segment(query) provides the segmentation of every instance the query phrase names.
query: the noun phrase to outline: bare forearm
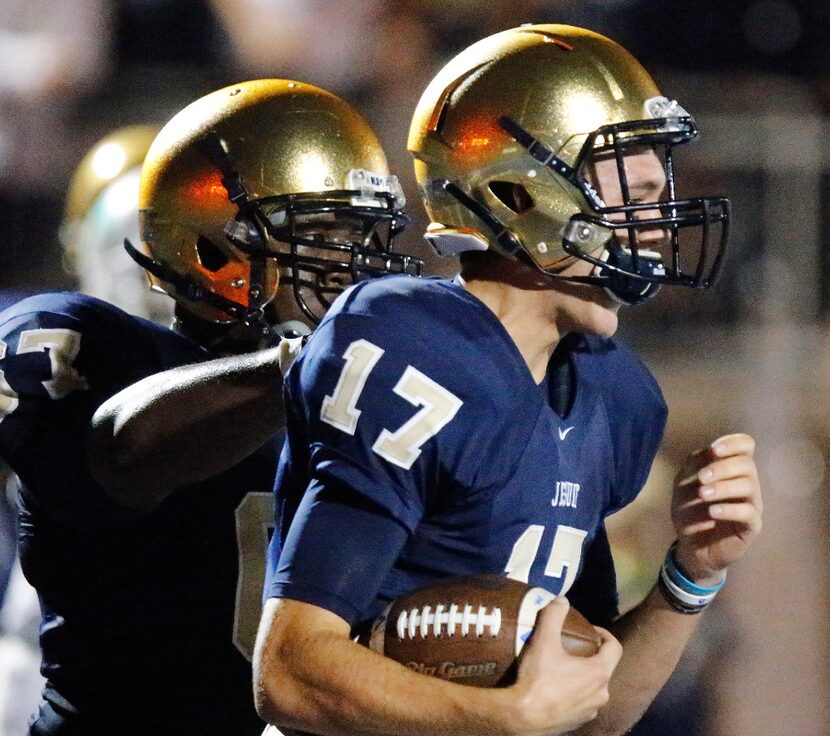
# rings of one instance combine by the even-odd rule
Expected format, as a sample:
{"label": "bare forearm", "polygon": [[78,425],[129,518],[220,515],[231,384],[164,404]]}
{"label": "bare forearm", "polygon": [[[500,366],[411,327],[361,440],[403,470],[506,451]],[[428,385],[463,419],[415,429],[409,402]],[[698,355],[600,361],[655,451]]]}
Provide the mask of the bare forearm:
{"label": "bare forearm", "polygon": [[110,398],[96,411],[87,440],[87,451],[93,472],[103,487],[122,503],[137,508],[152,508],[176,488],[208,478],[233,466],[268,441],[284,422],[281,395],[282,380],[278,362],[278,348],[177,368],[145,378]]}
{"label": "bare forearm", "polygon": [[[296,695],[304,703],[301,711],[288,714],[281,712],[271,714],[279,723],[322,735],[357,736],[364,734],[397,734],[404,736],[447,734],[478,736],[482,733],[509,733],[497,729],[495,722],[487,723],[482,714],[490,710],[476,691],[410,672],[400,665],[370,652],[358,649],[348,640],[339,639],[329,642],[318,642],[318,652],[326,652],[322,658],[311,653],[310,661],[337,662],[338,675],[321,678],[319,671],[304,670],[302,684]],[[286,696],[278,681],[270,695],[278,700]],[[491,696],[496,691],[482,691],[480,693]],[[380,661],[365,662],[369,658]]]}
{"label": "bare forearm", "polygon": [[561,627],[568,607],[564,604],[549,607],[540,614],[533,638],[519,667],[516,683],[506,688],[484,689],[455,684],[412,671],[351,641],[348,623],[332,613],[297,601],[270,599],[265,606],[254,660],[256,706],[262,718],[278,726],[324,735],[349,736],[391,734],[398,736],[478,736],[485,734],[512,736],[552,736],[570,731],[593,716],[607,700],[607,683],[619,656],[619,644],[607,638],[600,653],[589,659],[567,656],[561,644]]}
{"label": "bare forearm", "polygon": [[[255,693],[260,716],[281,727],[300,729],[322,735],[355,736],[366,734],[399,734],[403,736],[416,736],[448,733],[475,736],[485,733],[503,733],[481,716],[490,711],[496,711],[497,691],[488,691],[456,685],[411,672],[399,664],[356,645],[340,632],[309,636],[299,627],[291,627],[291,631],[282,631],[279,619],[274,622],[274,634],[261,645],[260,664],[255,658],[255,668],[259,673]],[[269,650],[277,639],[285,642],[277,655]],[[290,673],[282,668],[289,664]]]}
{"label": "bare forearm", "polygon": [[610,683],[610,700],[595,720],[586,724],[575,732],[581,736],[609,736],[626,733],[640,718],[674,670],[685,647],[697,626],[701,615],[683,615],[667,604],[656,585],[642,603],[620,619],[612,629],[623,645],[623,655]]}

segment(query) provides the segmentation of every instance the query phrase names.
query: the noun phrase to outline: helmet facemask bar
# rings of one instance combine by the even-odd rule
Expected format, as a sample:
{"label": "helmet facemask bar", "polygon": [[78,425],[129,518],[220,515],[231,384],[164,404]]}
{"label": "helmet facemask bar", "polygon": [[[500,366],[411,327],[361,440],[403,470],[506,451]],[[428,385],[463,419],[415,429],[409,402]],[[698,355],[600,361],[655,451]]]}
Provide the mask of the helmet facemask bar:
{"label": "helmet facemask bar", "polygon": [[[226,234],[235,245],[246,252],[265,247],[264,255],[275,260],[284,270],[281,282],[291,283],[295,300],[304,314],[316,324],[337,296],[351,283],[388,274],[407,274],[421,276],[424,262],[411,256],[393,252],[393,240],[410,222],[401,209],[398,200],[391,192],[374,192],[368,204],[366,192],[356,190],[329,190],[320,192],[306,192],[252,200],[242,207],[236,219],[227,225]],[[262,223],[268,237],[263,241],[256,238],[248,239],[251,230],[248,224],[252,218]],[[325,231],[341,227],[344,233],[336,240]],[[303,227],[320,232],[302,233]]]}
{"label": "helmet facemask bar", "polygon": [[[673,146],[692,141],[698,134],[691,116],[638,120],[601,127],[591,134],[582,146],[574,167],[569,166],[548,147],[507,116],[500,119],[501,127],[527,149],[531,156],[579,191],[584,199],[585,210],[572,216],[563,236],[563,249],[569,254],[596,265],[595,275],[587,277],[561,277],[604,286],[613,278],[627,278],[635,281],[703,288],[711,288],[720,270],[729,231],[730,201],[721,197],[677,200],[672,153]],[[664,146],[663,166],[666,176],[667,197],[653,202],[636,202],[630,195],[625,165],[625,151],[638,148],[653,148]],[[613,151],[623,204],[608,207],[583,173],[594,156],[605,151]],[[667,269],[661,256],[640,244],[639,232],[656,228],[668,230],[671,247],[671,264]],[[624,244],[613,237],[607,247],[614,257],[598,256],[580,247],[579,240],[594,242],[593,234],[598,227],[614,233],[627,230],[628,242]],[[695,267],[689,273],[682,269],[680,230],[701,227]],[[638,213],[651,212],[660,211],[660,217],[638,217]],[[715,244],[712,225],[720,225],[720,236]],[[554,277],[558,273],[545,271]]]}
{"label": "helmet facemask bar", "polygon": [[[620,270],[629,277],[659,284],[678,285],[701,289],[710,288],[719,274],[729,234],[730,202],[723,197],[677,199],[674,170],[673,147],[694,140],[698,134],[692,117],[683,117],[631,121],[601,127],[588,138],[580,151],[574,171],[580,173],[572,180],[584,193],[589,211],[571,217],[572,223],[582,222],[616,232],[626,230],[627,243],[617,244],[630,258],[630,268]],[[662,163],[666,178],[666,196],[650,202],[637,201],[631,196],[625,160],[627,151],[647,148],[656,150],[663,147]],[[593,157],[612,150],[620,186],[621,204],[608,207],[583,175]],[[670,251],[670,263],[665,263],[659,258],[662,268],[654,268],[655,258],[660,257],[641,242],[642,231],[661,229],[668,233],[667,243]],[[563,243],[564,251],[607,270],[609,265],[583,249],[568,236],[572,229],[568,227]],[[681,236],[691,232],[691,228],[700,228],[697,243],[681,244]],[[683,258],[694,263],[690,269],[684,268]],[[644,254],[650,262],[642,264]],[[659,216],[650,215],[658,210]]]}

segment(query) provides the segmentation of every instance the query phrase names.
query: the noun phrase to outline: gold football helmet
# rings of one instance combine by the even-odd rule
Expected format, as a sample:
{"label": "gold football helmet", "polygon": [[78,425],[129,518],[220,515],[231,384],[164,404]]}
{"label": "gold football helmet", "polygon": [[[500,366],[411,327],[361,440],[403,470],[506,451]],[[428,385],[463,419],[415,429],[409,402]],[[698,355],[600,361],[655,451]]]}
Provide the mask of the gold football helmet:
{"label": "gold football helmet", "polygon": [[142,165],[145,156],[159,129],[151,125],[132,125],[115,130],[101,138],[83,157],[71,177],[65,202],[60,237],[64,252],[65,266],[71,271],[76,271],[79,252],[83,245],[79,230],[82,223],[105,188],[126,172]]}
{"label": "gold football helmet", "polygon": [[159,133],[146,157],[142,173],[139,202],[144,254],[127,246],[134,258],[148,270],[155,284],[197,316],[215,322],[258,321],[282,279],[291,280],[296,298],[307,317],[315,322],[320,316],[303,295],[314,293],[314,303],[326,308],[347,281],[388,272],[420,272],[420,261],[392,252],[392,239],[408,223],[402,212],[404,197],[397,178],[389,174],[386,158],[372,129],[354,109],[338,97],[312,85],[289,80],[265,79],[235,84],[202,97],[179,112]]}
{"label": "gold football helmet", "polygon": [[60,233],[65,268],[76,276],[81,291],[114,304],[129,312],[163,323],[169,323],[172,317],[172,306],[169,299],[151,292],[146,274],[136,267],[123,248],[124,237],[136,239],[138,235],[138,190],[141,165],[160,127],[148,124],[122,127],[112,131],[96,142],[79,163],[70,181]]}
{"label": "gold football helmet", "polygon": [[[638,303],[652,297],[662,283],[709,288],[720,268],[728,234],[729,201],[721,197],[677,199],[671,147],[693,140],[698,134],[693,119],[680,105],[662,96],[648,73],[626,50],[607,38],[587,30],[563,25],[528,25],[495,34],[471,46],[447,64],[427,88],[418,104],[410,129],[408,147],[415,157],[416,178],[432,223],[426,236],[440,254],[490,250],[521,260],[555,277],[577,257],[595,264],[592,276],[569,279],[603,285],[624,303]],[[639,202],[627,189],[625,155],[630,150],[661,150],[667,185],[657,202]],[[608,207],[591,181],[590,172],[597,160],[614,157],[622,202]],[[641,233],[658,228],[667,234],[672,254],[666,259],[646,247]]]}

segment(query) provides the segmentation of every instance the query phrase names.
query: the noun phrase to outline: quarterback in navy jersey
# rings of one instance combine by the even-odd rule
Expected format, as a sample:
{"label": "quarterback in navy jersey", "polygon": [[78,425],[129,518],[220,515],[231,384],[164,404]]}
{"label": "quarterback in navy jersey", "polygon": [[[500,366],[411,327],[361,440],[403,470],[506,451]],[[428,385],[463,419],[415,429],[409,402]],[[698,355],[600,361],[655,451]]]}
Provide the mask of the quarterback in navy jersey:
{"label": "quarterback in navy jersey", "polygon": [[[616,594],[609,551],[602,526],[605,516],[632,501],[645,481],[662,433],[666,411],[659,388],[639,360],[614,340],[575,334],[563,340],[560,348],[572,363],[577,390],[566,416],[558,416],[549,397],[559,378],[549,370],[541,384],[535,381],[514,342],[491,310],[457,281],[398,277],[357,285],[330,311],[299,356],[286,381],[288,442],[277,482],[284,558],[266,593],[328,607],[354,625],[377,615],[390,600],[438,577],[479,573],[503,573],[565,596],[596,623],[609,624],[616,615]],[[389,529],[351,525],[331,552],[345,562],[321,565],[320,556],[343,505],[375,508]],[[603,571],[574,588],[587,550]],[[311,515],[320,498],[334,503],[330,518]],[[377,567],[373,572],[352,563],[365,556]],[[305,543],[295,548],[290,530],[293,522]]]}
{"label": "quarterback in navy jersey", "polygon": [[[637,608],[617,619],[614,573],[604,529],[604,517],[633,500],[645,481],[662,434],[666,411],[660,391],[645,367],[614,339],[620,307],[649,301],[662,286],[710,287],[720,267],[728,234],[729,202],[721,197],[679,199],[676,192],[671,149],[696,137],[694,121],[679,104],[662,96],[644,68],[612,40],[580,28],[544,24],[505,31],[476,43],[447,64],[422,94],[408,136],[419,187],[432,222],[425,236],[441,254],[461,254],[461,271],[456,281],[391,278],[353,287],[340,297],[291,367],[285,382],[287,438],[276,479],[277,533],[270,546],[265,605],[255,654],[257,706],[270,724],[317,733],[499,734],[622,734],[629,730],[668,677],[703,611],[723,584],[726,568],[740,557],[761,528],[761,499],[751,437],[731,434],[690,455],[673,489],[673,521],[678,534],[656,586]],[[392,598],[440,578],[481,572],[498,573],[546,588],[558,597],[541,612],[512,684],[493,690],[465,687],[421,674],[361,648],[351,637]],[[559,633],[568,604],[564,596],[599,627],[603,645],[593,658],[572,658],[562,649]]]}
{"label": "quarterback in navy jersey", "polygon": [[[350,279],[414,267],[415,261],[391,252],[391,240],[404,223],[402,195],[373,131],[349,104],[322,89],[295,81],[272,79],[240,83],[205,96],[182,110],[158,134],[144,160],[139,196],[142,248],[128,243],[128,253],[176,303],[174,329],[158,326],[90,296],[54,293],[30,298],[0,313],[0,453],[21,479],[19,542],[24,573],[38,591],[42,608],[41,643],[46,684],[43,701],[29,731],[33,735],[159,734],[258,734],[262,729],[251,695],[251,655],[260,611],[265,548],[273,518],[272,487],[282,418],[280,359],[288,352],[285,335],[310,330],[306,325]],[[256,392],[246,383],[237,394],[222,393],[224,412],[250,412],[242,426],[206,415],[217,403],[192,399],[182,406],[164,392],[180,378],[204,391],[199,379],[230,366],[256,378]],[[307,150],[314,140],[316,180],[294,153]]]}

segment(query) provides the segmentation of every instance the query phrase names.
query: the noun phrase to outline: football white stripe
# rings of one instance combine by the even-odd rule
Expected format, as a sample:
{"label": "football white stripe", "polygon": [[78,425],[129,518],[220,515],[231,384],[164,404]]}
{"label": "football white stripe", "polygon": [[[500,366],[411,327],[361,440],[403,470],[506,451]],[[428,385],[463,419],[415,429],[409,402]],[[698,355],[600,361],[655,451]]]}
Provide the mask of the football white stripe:
{"label": "football white stripe", "polygon": [[475,611],[470,604],[466,604],[459,610],[458,604],[452,603],[447,610],[446,604],[437,604],[434,611],[430,605],[425,605],[421,609],[415,608],[400,613],[396,622],[396,632],[399,640],[413,639],[417,636],[423,639],[431,635],[438,638],[445,632],[447,636],[454,636],[459,625],[461,636],[473,635],[480,637],[487,633],[493,637],[498,636],[501,628],[502,617],[500,608],[495,607],[489,612],[485,606],[479,605]]}

